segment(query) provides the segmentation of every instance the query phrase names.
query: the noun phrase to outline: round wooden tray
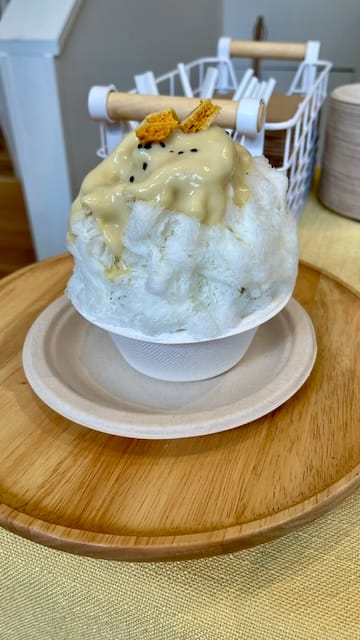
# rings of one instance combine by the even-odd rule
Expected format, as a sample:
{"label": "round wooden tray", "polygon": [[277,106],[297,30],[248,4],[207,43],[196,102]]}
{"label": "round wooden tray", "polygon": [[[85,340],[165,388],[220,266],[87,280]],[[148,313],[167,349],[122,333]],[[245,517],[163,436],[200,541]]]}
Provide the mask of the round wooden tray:
{"label": "round wooden tray", "polygon": [[138,440],[104,434],[78,425],[62,417],[41,402],[28,385],[22,367],[21,355],[24,339],[33,321],[50,302],[62,294],[72,266],[69,255],[29,266],[0,282],[1,317],[0,322],[1,361],[0,368],[0,525],[39,543],[78,554],[121,560],[149,560],[180,559],[225,553],[261,543],[286,533],[326,512],[360,484],[359,390],[360,369],[357,365],[359,331],[359,297],[346,286],[308,266],[301,265],[295,296],[311,316],[317,336],[318,358],[311,376],[293,398],[268,415],[245,426],[216,434],[177,440]]}

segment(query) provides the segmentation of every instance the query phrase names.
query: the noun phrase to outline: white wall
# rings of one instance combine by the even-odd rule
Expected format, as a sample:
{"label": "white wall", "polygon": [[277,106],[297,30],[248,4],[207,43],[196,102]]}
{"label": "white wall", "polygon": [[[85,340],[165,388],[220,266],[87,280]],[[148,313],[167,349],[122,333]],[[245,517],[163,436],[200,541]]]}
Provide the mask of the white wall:
{"label": "white wall", "polygon": [[[360,43],[359,39],[360,25],[360,0],[302,0],[294,3],[288,0],[253,0],[249,2],[240,2],[236,0],[224,0],[223,29],[225,34],[235,39],[253,39],[253,27],[258,16],[264,16],[267,29],[267,40],[275,41],[304,42],[308,40],[321,40],[321,57],[334,63],[334,73],[340,73],[349,74],[349,70],[354,69],[352,76],[353,81],[360,77]],[[278,68],[282,65],[267,63],[271,66]],[[340,75],[337,80],[342,80]]]}
{"label": "white wall", "polygon": [[57,73],[73,195],[77,192],[85,173],[98,162],[95,153],[99,143],[98,125],[89,119],[87,108],[87,95],[92,85],[114,83],[120,91],[128,91],[134,87],[133,76],[151,69],[157,75],[171,69],[180,61],[187,62],[197,57],[216,54],[217,39],[221,34],[222,0],[130,0],[126,1],[114,0],[84,0],[62,53],[57,60]]}

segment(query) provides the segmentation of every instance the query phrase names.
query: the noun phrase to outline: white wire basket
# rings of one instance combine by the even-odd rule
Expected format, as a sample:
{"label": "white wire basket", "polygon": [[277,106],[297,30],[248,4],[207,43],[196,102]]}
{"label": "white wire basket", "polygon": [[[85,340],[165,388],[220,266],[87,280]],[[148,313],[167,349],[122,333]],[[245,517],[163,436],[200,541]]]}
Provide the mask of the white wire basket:
{"label": "white wire basket", "polygon": [[[289,182],[287,198],[289,210],[297,216],[301,214],[311,185],[316,158],[318,144],[319,124],[321,109],[327,95],[328,78],[332,64],[319,58],[320,42],[310,41],[304,44],[237,41],[226,38],[219,38],[217,56],[200,58],[185,64],[180,62],[175,69],[157,77],[150,71],[134,76],[135,87],[126,94],[118,94],[115,86],[93,87],[89,94],[89,112],[93,118],[99,120],[101,145],[96,155],[104,159],[127,132],[137,126],[140,119],[149,113],[150,96],[186,97],[190,102],[196,98],[211,98],[224,104],[236,103],[236,114],[225,127],[236,141],[244,145],[254,156],[264,154],[277,169],[287,175]],[[283,96],[297,96],[296,109],[290,118],[283,121],[271,121],[260,117],[261,105],[269,106],[276,84],[275,77],[262,82],[255,76],[250,68],[240,74],[236,72],[233,62],[236,57],[266,59],[298,60],[299,64],[289,87]],[[108,111],[109,105],[108,98],[110,93],[119,96],[144,95],[143,112],[132,121],[131,102],[128,98],[128,108],[116,110],[116,117]],[[271,144],[274,139],[277,146],[277,155],[275,161],[271,154]]]}

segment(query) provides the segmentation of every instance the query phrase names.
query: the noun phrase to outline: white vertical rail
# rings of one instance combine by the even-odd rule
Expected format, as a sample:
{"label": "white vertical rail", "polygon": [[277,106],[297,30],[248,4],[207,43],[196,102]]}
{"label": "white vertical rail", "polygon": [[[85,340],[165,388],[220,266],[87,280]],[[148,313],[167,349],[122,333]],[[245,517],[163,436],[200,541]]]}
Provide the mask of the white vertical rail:
{"label": "white vertical rail", "polygon": [[0,22],[0,57],[4,108],[8,119],[19,174],[23,187],[36,256],[41,259],[64,251],[67,225],[72,196],[58,87],[56,57],[60,54],[70,27],[81,4],[80,0],[63,0],[55,6],[47,0],[37,0],[36,5],[26,0],[11,0]]}

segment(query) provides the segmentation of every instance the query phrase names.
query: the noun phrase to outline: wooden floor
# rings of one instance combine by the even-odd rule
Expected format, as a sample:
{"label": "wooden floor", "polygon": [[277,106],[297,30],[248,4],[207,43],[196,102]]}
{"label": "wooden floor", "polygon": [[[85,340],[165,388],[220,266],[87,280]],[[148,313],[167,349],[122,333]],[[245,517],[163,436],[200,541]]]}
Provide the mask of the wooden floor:
{"label": "wooden floor", "polygon": [[34,261],[35,257],[28,219],[20,181],[15,177],[11,160],[5,145],[4,140],[0,131],[0,277],[3,277],[22,267]]}

